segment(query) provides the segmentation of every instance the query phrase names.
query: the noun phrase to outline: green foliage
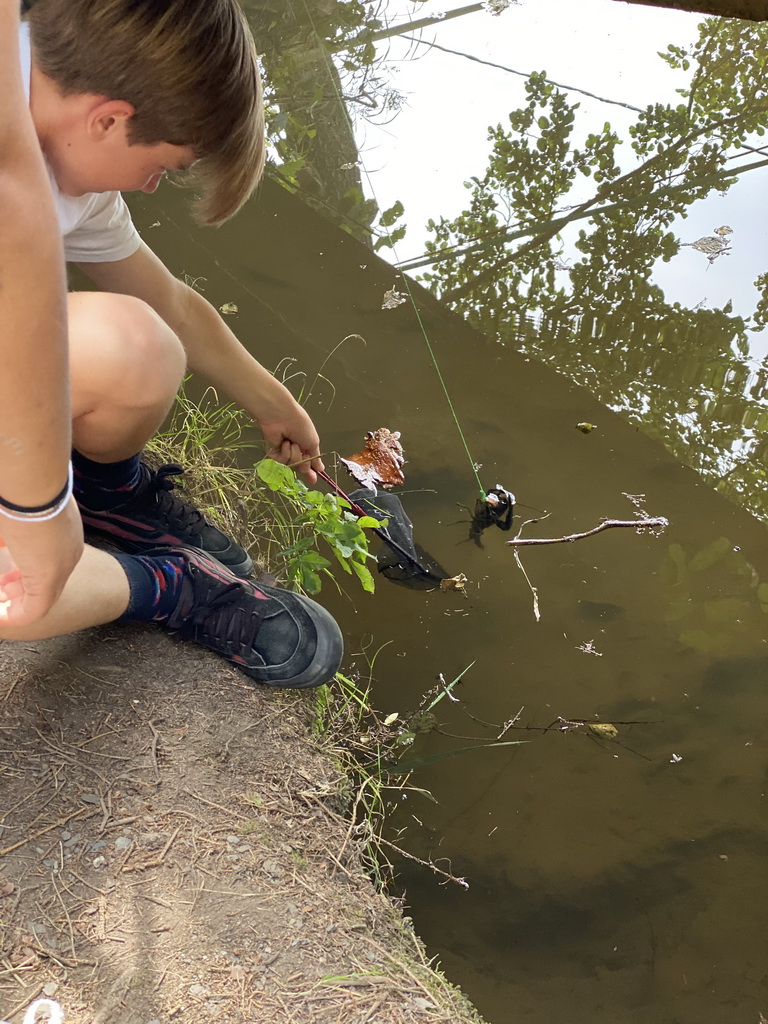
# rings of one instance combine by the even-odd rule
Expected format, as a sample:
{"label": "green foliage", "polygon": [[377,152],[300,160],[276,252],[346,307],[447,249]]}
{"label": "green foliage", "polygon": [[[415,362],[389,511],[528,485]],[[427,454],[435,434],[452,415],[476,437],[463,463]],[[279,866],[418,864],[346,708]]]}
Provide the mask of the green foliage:
{"label": "green foliage", "polygon": [[[395,221],[403,212],[401,203],[384,213],[377,225],[379,210],[375,201],[364,197],[359,166],[359,157],[349,110],[352,106],[365,117],[384,112],[388,118],[400,106],[401,96],[390,84],[370,35],[382,26],[371,6],[359,1],[326,3],[310,0],[290,4],[287,0],[276,0],[268,5],[251,4],[247,11],[260,52],[265,78],[267,134],[274,163],[273,172],[285,186],[300,193],[305,200],[352,235],[369,245],[375,238],[377,247],[391,245],[406,233],[403,226],[391,231]],[[391,216],[398,205],[400,213]]]}
{"label": "green foliage", "polygon": [[320,539],[328,545],[344,571],[355,576],[366,591],[373,592],[375,582],[366,564],[369,558],[365,529],[381,525],[379,521],[367,516],[356,520],[335,496],[308,489],[289,468],[267,458],[253,464],[254,454],[263,450],[263,444],[249,426],[242,411],[229,404],[221,406],[213,389],[209,389],[198,403],[189,398],[183,390],[179,395],[168,428],[150,442],[147,452],[158,462],[180,462],[185,468],[184,481],[196,503],[207,516],[237,537],[248,548],[258,551],[259,558],[277,575],[284,564],[289,584],[310,594],[318,593],[332,563],[316,549]]}
{"label": "green foliage", "polygon": [[[469,203],[459,217],[429,221],[431,261],[421,280],[477,328],[552,365],[593,390],[600,400],[628,417],[711,480],[720,489],[768,518],[766,373],[750,381],[748,332],[768,325],[768,272],[756,282],[762,296],[752,318],[733,315],[730,302],[721,309],[689,308],[669,302],[653,278],[654,265],[677,257],[682,245],[674,230],[695,203],[713,192],[726,192],[735,179],[735,155],[768,128],[768,24],[708,18],[690,51],[671,45],[661,58],[680,75],[679,102],[649,104],[636,118],[623,141],[608,122],[599,130],[579,131],[579,106],[537,72],[526,83],[526,103],[509,115],[507,124],[489,128],[491,151],[486,173],[468,181]],[[564,239],[579,253],[572,263],[562,262]]]}
{"label": "green foliage", "polygon": [[262,459],[255,467],[256,473],[271,491],[287,499],[292,509],[292,529],[295,534],[293,542],[281,550],[278,555],[286,563],[289,582],[314,595],[321,590],[323,572],[327,574],[331,563],[315,549],[317,538],[323,538],[344,571],[357,577],[365,591],[374,592],[374,579],[366,563],[370,557],[364,528],[381,526],[380,521],[367,516],[359,520],[344,510],[347,504],[335,496],[310,489],[296,477],[291,469],[270,459]]}

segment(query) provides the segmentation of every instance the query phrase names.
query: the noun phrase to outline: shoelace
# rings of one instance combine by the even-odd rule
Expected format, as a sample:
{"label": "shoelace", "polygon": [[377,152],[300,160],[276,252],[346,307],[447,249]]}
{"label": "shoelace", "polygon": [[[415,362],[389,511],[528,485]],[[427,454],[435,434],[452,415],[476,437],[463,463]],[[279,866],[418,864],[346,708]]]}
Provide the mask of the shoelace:
{"label": "shoelace", "polygon": [[[266,609],[255,607],[267,603],[250,598],[248,590],[242,583],[234,582],[225,586],[215,594],[210,593],[222,584],[208,584],[201,593],[195,588],[192,607],[186,614],[186,621],[201,630],[204,638],[237,646],[247,651],[251,651]],[[245,598],[247,605],[242,606]]]}
{"label": "shoelace", "polygon": [[150,470],[151,476],[148,485],[154,492],[158,510],[184,528],[199,528],[205,524],[205,518],[201,513],[178,495],[173,492],[178,482],[170,477],[181,476],[184,472],[184,468],[177,464],[166,464],[161,466],[156,470]]}

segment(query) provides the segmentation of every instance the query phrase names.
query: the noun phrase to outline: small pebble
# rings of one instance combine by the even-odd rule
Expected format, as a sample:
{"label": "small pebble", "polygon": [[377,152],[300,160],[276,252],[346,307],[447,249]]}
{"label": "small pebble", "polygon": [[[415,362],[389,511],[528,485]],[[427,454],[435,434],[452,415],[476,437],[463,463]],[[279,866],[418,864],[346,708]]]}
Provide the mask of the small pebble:
{"label": "small pebble", "polygon": [[60,838],[62,842],[66,842],[72,838],[72,833],[66,830],[61,833]]}
{"label": "small pebble", "polygon": [[102,849],[107,845],[105,840],[99,840],[94,842],[90,845],[90,849],[95,852]]}
{"label": "small pebble", "polygon": [[228,844],[234,845],[236,846],[241,840],[240,836],[236,835],[229,835],[226,840]]}
{"label": "small pebble", "polygon": [[81,802],[89,804],[95,804],[97,805],[101,803],[100,797],[94,794],[81,794],[80,797]]}
{"label": "small pebble", "polygon": [[106,857],[100,855],[93,859],[92,863],[94,868],[99,868],[103,866],[106,862]]}
{"label": "small pebble", "polygon": [[118,850],[124,850],[131,846],[132,840],[130,837],[122,836],[115,839],[115,848]]}

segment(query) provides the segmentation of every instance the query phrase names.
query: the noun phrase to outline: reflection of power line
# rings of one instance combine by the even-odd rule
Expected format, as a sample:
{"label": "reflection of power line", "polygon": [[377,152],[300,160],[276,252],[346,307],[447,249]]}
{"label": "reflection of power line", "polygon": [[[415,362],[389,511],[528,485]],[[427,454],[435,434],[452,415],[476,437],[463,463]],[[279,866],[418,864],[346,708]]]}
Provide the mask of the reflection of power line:
{"label": "reflection of power line", "polygon": [[[425,45],[450,54],[460,56],[471,61],[501,70],[525,78],[530,78],[530,73],[520,71],[489,61],[476,57],[470,54],[445,47],[434,42],[430,42],[411,36],[402,37],[418,44]],[[608,104],[617,105],[635,112],[642,113],[643,109],[626,103],[599,96],[580,88],[567,85],[545,78],[545,81],[559,88],[578,93]]]}

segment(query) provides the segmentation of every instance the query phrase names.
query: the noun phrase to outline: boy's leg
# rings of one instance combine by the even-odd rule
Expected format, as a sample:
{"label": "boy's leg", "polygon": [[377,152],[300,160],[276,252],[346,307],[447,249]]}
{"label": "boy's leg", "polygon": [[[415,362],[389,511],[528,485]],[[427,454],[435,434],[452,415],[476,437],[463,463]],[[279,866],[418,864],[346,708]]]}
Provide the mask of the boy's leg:
{"label": "boy's leg", "polygon": [[185,355],[182,345],[167,325],[143,302],[133,297],[99,293],[71,293],[68,297],[73,428],[73,445],[77,452],[96,463],[111,464],[132,458],[159,429],[175,398],[185,371]]}
{"label": "boy's leg", "polygon": [[77,293],[69,296],[69,320],[75,480],[75,493],[86,529],[106,535],[128,550],[139,551],[164,545],[191,545],[206,550],[238,575],[247,576],[253,568],[247,553],[174,492],[171,478],[181,468],[167,467],[157,473],[139,460],[142,447],[161,425],[175,398],[185,370],[185,353],[175,334],[145,303],[133,297],[104,293]]}
{"label": "boy's leg", "polygon": [[119,562],[107,553],[86,544],[79,561],[69,578],[59,599],[44,617],[33,624],[11,629],[0,620],[0,640],[37,640],[65,634],[110,622],[120,617],[128,607],[130,590],[127,577]]}
{"label": "boy's leg", "polygon": [[239,580],[204,552],[191,548],[170,548],[143,555],[113,555],[86,545],[82,556],[66,584],[61,597],[44,617],[31,625],[13,629],[0,623],[0,640],[40,640],[119,620],[129,622],[154,622],[163,629],[216,651],[254,680],[267,685],[289,688],[313,687],[329,682],[339,667],[343,651],[342,635],[331,615],[310,599],[273,587],[258,587],[249,581]]}

